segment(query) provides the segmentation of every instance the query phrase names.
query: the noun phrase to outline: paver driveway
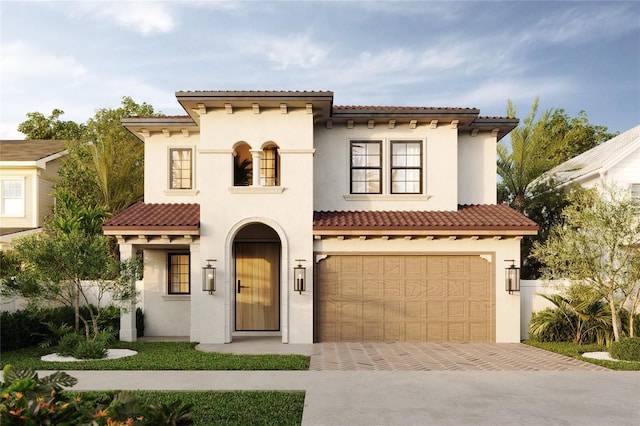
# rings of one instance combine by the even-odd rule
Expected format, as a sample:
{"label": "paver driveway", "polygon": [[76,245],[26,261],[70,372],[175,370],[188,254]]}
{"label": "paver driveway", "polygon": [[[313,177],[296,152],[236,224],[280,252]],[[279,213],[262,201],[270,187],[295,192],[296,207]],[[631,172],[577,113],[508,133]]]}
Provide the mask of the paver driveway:
{"label": "paver driveway", "polygon": [[388,343],[372,342],[370,343],[322,343],[314,344],[310,365],[312,371],[350,370],[365,371],[549,371],[609,371],[608,369],[572,358],[519,343],[410,343],[404,342]]}

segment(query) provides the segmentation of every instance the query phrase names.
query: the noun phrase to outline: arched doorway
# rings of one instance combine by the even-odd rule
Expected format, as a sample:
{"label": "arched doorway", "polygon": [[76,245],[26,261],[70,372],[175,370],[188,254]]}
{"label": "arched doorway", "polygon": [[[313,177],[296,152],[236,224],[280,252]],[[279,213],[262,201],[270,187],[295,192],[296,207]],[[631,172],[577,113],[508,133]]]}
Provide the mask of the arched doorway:
{"label": "arched doorway", "polygon": [[234,240],[233,250],[235,277],[234,281],[235,287],[235,307],[234,332],[254,332],[258,331],[273,332],[280,331],[280,286],[281,242],[277,232],[270,227],[261,223],[251,223],[239,230]]}

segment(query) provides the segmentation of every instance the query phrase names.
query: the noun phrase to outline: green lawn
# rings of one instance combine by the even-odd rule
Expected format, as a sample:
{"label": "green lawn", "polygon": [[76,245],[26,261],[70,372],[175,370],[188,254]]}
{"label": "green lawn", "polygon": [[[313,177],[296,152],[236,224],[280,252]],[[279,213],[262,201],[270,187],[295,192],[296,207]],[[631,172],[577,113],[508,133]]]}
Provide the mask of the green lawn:
{"label": "green lawn", "polygon": [[49,362],[41,361],[39,357],[55,351],[51,349],[43,349],[35,347],[4,352],[1,357],[1,365],[11,364],[16,367],[38,370],[308,370],[310,357],[301,355],[240,355],[216,353],[206,353],[195,350],[196,343],[182,342],[119,342],[111,347],[138,351],[137,355],[120,359],[83,361],[75,362]]}
{"label": "green lawn", "polygon": [[[193,404],[193,419],[197,425],[300,425],[302,420],[305,392],[269,391],[206,391],[133,391],[140,403],[145,404],[171,403],[177,400],[184,404]],[[100,396],[103,392],[66,392],[72,395],[79,395],[83,399],[94,399]]]}
{"label": "green lawn", "polygon": [[525,340],[523,343],[557,353],[595,364],[615,370],[633,371],[640,370],[640,362],[616,361],[599,360],[590,358],[583,357],[582,354],[588,352],[594,352],[609,351],[605,346],[596,344],[578,345],[568,342],[539,342],[531,340]]}

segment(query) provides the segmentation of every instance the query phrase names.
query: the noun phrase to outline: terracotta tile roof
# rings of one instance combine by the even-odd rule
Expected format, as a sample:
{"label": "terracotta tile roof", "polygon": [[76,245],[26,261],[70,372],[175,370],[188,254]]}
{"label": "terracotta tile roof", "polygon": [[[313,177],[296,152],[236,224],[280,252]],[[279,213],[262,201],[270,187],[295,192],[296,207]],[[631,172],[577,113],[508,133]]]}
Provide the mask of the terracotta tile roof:
{"label": "terracotta tile roof", "polygon": [[0,140],[0,161],[37,161],[65,150],[65,142],[61,140]]}
{"label": "terracotta tile roof", "polygon": [[459,205],[457,211],[324,211],[314,212],[313,231],[461,231],[518,231],[530,233],[537,231],[539,225],[506,205]]}
{"label": "terracotta tile roof", "polygon": [[474,113],[479,111],[475,108],[440,107],[432,107],[396,106],[357,106],[353,105],[343,106],[337,106],[333,105],[333,111],[370,111],[393,112],[408,112],[431,111],[460,112],[460,111]]}
{"label": "terracotta tile roof", "polygon": [[190,90],[186,91],[177,91],[176,93],[181,95],[186,94],[209,94],[233,96],[270,95],[287,95],[298,94],[305,95],[312,94],[310,95],[321,94],[333,94],[333,92],[329,91],[285,90],[276,90],[272,91],[266,90],[219,90],[221,91],[213,90]]}
{"label": "terracotta tile roof", "polygon": [[200,204],[162,203],[155,204],[149,203],[139,202],[119,213],[107,221],[103,226],[103,230],[107,231],[126,230],[198,230],[200,226]]}

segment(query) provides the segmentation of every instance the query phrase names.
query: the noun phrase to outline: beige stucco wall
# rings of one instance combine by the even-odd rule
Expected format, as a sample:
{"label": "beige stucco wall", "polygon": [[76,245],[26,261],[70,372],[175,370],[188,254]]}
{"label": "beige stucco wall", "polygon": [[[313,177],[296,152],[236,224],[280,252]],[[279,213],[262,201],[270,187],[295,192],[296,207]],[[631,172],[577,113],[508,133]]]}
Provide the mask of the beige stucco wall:
{"label": "beige stucco wall", "polygon": [[[145,201],[157,203],[195,202],[200,204],[201,229],[198,247],[191,246],[192,283],[190,329],[183,335],[190,335],[193,342],[210,343],[228,342],[232,339],[234,310],[234,268],[232,252],[234,236],[246,224],[263,223],[277,231],[282,244],[281,267],[281,334],[284,342],[308,343],[312,342],[312,300],[311,293],[293,295],[292,269],[296,258],[307,259],[309,277],[313,273],[311,263],[313,235],[311,226],[313,215],[313,116],[304,110],[289,109],[288,114],[282,114],[278,108],[255,114],[250,110],[236,110],[232,115],[222,111],[213,111],[201,117],[201,133],[186,137],[179,132],[167,137],[160,133],[154,134],[145,142]],[[245,142],[258,151],[266,142],[274,142],[280,148],[281,170],[281,187],[233,187],[233,147],[239,142]],[[195,191],[168,191],[168,169],[169,147],[194,146],[195,160]],[[205,259],[216,259],[218,289],[213,295],[200,291],[201,268],[206,264]],[[146,311],[168,305],[166,300],[158,299],[152,300],[145,296]],[[159,283],[161,277],[153,277]]]}
{"label": "beige stucco wall", "polygon": [[[190,295],[168,295],[167,276],[167,251],[148,249],[144,252],[144,288],[140,296],[143,301],[142,305],[145,317],[145,336],[188,336],[190,328]],[[198,283],[191,282],[192,292],[200,290]]]}
{"label": "beige stucco wall", "polygon": [[315,240],[314,249],[317,253],[342,253],[347,252],[368,253],[401,253],[406,254],[413,253],[426,255],[431,254],[477,254],[494,263],[495,305],[496,303],[495,320],[496,327],[495,334],[497,343],[520,342],[520,297],[518,293],[509,294],[505,289],[505,267],[511,264],[506,259],[518,259],[520,251],[520,240],[513,238],[499,240],[487,239],[472,240],[463,238],[455,240],[427,240],[423,238],[416,238],[408,241],[402,238],[385,240],[381,238],[373,238],[362,240],[357,238],[344,240],[332,239]]}
{"label": "beige stucco wall", "polygon": [[479,132],[475,137],[465,132],[460,132],[458,147],[458,162],[457,166],[459,175],[458,186],[458,204],[495,204],[497,200],[496,178],[497,174],[496,149],[496,137],[487,132]]}
{"label": "beige stucco wall", "polygon": [[[408,124],[400,125],[393,129],[379,123],[371,130],[364,124],[356,124],[352,130],[341,124],[336,124],[333,128],[327,129],[322,126],[316,126],[315,144],[316,152],[316,168],[314,176],[314,206],[316,210],[414,210],[418,209],[433,210],[456,210],[458,202],[457,187],[458,189],[457,157],[458,153],[457,130],[444,126],[432,129],[427,125],[420,125],[411,130]],[[423,142],[423,169],[425,173],[423,184],[424,193],[420,195],[406,195],[390,194],[389,184],[390,168],[389,153],[391,140],[414,140]],[[349,187],[350,177],[350,140],[382,140],[382,194],[360,195],[351,196]]]}

